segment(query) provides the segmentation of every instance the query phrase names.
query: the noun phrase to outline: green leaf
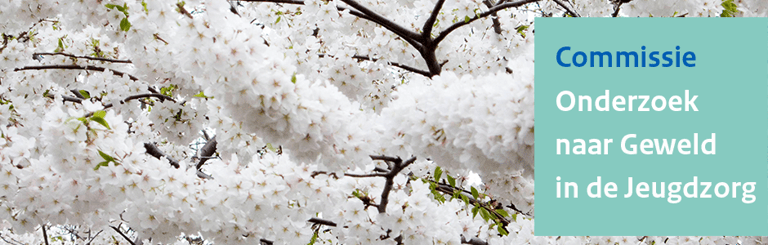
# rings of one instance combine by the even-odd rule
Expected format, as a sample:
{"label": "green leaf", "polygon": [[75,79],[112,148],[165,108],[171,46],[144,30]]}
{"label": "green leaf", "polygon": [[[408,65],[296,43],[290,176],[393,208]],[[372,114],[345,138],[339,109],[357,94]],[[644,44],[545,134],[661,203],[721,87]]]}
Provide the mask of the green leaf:
{"label": "green leaf", "polygon": [[276,24],[280,22],[282,16],[278,16],[278,17],[275,23],[273,24]]}
{"label": "green leaf", "polygon": [[516,223],[517,213],[514,214],[512,214],[512,217],[511,215],[513,221],[515,221]]}
{"label": "green leaf", "polygon": [[267,143],[266,145],[267,149],[273,152],[276,152],[277,151],[276,148],[273,147],[271,143]]}
{"label": "green leaf", "polygon": [[473,187],[471,187],[471,191],[473,198],[478,199],[479,195],[478,190]]}
{"label": "green leaf", "polygon": [[461,195],[461,199],[467,204],[465,205],[470,205],[470,203],[467,196],[462,194],[459,195]]}
{"label": "green leaf", "polygon": [[502,225],[498,225],[497,227],[497,231],[503,236],[509,235],[509,234],[504,228]]}
{"label": "green leaf", "polygon": [[106,114],[106,112],[102,110],[101,110],[94,112],[92,117],[96,117],[103,118]]}
{"label": "green leaf", "polygon": [[105,6],[110,9],[115,9],[123,13],[127,16],[128,16],[128,14],[127,9],[128,11],[127,3],[122,6],[113,4],[106,4]]}
{"label": "green leaf", "polygon": [[291,81],[294,85],[296,82],[296,74],[294,73],[291,79]]}
{"label": "green leaf", "polygon": [[734,0],[726,0],[722,2],[721,6],[725,7],[724,8],[724,9],[720,16],[723,17],[735,17],[735,16],[738,12],[737,5],[732,1]]}
{"label": "green leaf", "polygon": [[437,166],[435,170],[434,175],[435,181],[439,181],[443,172],[441,168],[439,167],[441,166]]}
{"label": "green leaf", "polygon": [[473,218],[475,218],[479,210],[479,206],[476,206],[472,208]]}
{"label": "green leaf", "polygon": [[90,97],[90,95],[88,91],[82,90],[77,91],[86,99],[89,99]]}
{"label": "green leaf", "polygon": [[362,199],[363,198],[363,194],[361,193],[359,189],[355,189],[352,194],[354,196],[359,199]]}
{"label": "green leaf", "polygon": [[464,21],[465,23],[469,23],[471,19],[469,16],[465,16]]}
{"label": "green leaf", "polygon": [[103,117],[92,117],[91,120],[96,122],[111,130],[110,126],[108,124]]}
{"label": "green leaf", "polygon": [[126,31],[126,32],[130,30],[131,26],[131,24],[128,20],[127,18],[123,18],[120,23],[120,26],[121,30]]}
{"label": "green leaf", "polygon": [[518,34],[523,35],[521,36],[525,37],[525,35],[524,31],[528,29],[530,27],[527,25],[522,25],[516,28],[518,29],[516,30]]}
{"label": "green leaf", "polygon": [[456,187],[455,183],[455,179],[449,175],[446,175],[446,177],[448,181],[448,182],[452,187]]}
{"label": "green leaf", "polygon": [[97,170],[101,167],[104,166],[108,166],[109,162],[105,161],[102,161],[104,162],[101,162],[93,168],[95,169],[93,170]]}
{"label": "green leaf", "polygon": [[98,151],[99,155],[107,162],[113,162],[115,161],[114,158],[99,150]]}
{"label": "green leaf", "polygon": [[174,91],[179,87],[171,83],[171,85],[163,87],[162,86],[160,90],[161,94],[162,94],[166,96],[173,97],[173,91]]}
{"label": "green leaf", "polygon": [[146,0],[142,0],[141,4],[145,13],[148,13],[147,4],[145,1]]}
{"label": "green leaf", "polygon": [[492,216],[488,210],[486,208],[482,207],[481,206],[480,211],[481,215],[484,219],[487,222],[490,218],[491,220]]}
{"label": "green leaf", "polygon": [[59,38],[58,41],[58,45],[54,52],[62,52],[64,51],[64,47],[62,38]]}
{"label": "green leaf", "polygon": [[505,210],[501,209],[497,209],[495,210],[496,212],[497,213],[503,217],[508,217],[509,215]]}
{"label": "green leaf", "polygon": [[195,95],[194,96],[194,97],[203,98],[214,98],[212,97],[206,96],[202,90],[201,92]]}

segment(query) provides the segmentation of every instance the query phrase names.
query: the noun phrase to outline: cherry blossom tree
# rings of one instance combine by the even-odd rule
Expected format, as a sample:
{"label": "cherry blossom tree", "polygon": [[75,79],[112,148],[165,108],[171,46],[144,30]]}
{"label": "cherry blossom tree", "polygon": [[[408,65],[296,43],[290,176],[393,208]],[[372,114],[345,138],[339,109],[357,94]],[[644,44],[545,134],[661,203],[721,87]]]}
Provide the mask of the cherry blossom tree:
{"label": "cherry blossom tree", "polygon": [[761,0],[616,1],[598,0],[409,0],[387,1],[361,0],[250,0],[122,1],[0,0],[0,199],[1,239],[8,244],[167,244],[561,244],[659,244],[663,243],[750,244],[768,240],[758,237],[533,237],[534,207],[534,74],[534,17],[641,16],[727,17],[768,15],[768,2]]}

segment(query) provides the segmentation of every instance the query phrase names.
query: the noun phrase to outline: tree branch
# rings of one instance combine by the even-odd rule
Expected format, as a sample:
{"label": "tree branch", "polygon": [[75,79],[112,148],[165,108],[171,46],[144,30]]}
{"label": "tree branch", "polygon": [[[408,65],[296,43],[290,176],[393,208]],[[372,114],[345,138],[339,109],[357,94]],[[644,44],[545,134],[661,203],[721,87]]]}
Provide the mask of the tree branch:
{"label": "tree branch", "polygon": [[328,220],[321,219],[316,217],[313,217],[309,219],[308,222],[318,224],[335,227],[338,225],[336,223]]}
{"label": "tree branch", "polygon": [[618,3],[616,3],[615,9],[614,13],[612,13],[611,17],[617,17],[619,13],[621,5],[625,2],[623,1],[618,1]]}
{"label": "tree branch", "polygon": [[[108,69],[106,68],[88,65],[83,66],[75,65],[43,65],[41,66],[27,66],[19,68],[15,68],[14,71],[33,70],[61,69],[70,70],[87,70],[103,72]],[[132,80],[136,81],[138,78],[132,75],[122,72],[110,69],[114,75],[121,76],[126,75]]]}
{"label": "tree branch", "polygon": [[46,231],[45,224],[44,224],[42,225],[41,226],[43,235],[45,243],[45,245],[49,245],[47,232]]}
{"label": "tree branch", "polygon": [[[377,15],[375,16],[370,16],[360,11],[354,9],[337,6],[337,10],[342,12],[349,9],[351,15],[373,22],[391,31],[401,37],[409,43],[418,49],[421,46],[417,40],[412,38],[420,35],[416,33],[408,30],[390,21],[383,17]],[[277,3],[287,4],[304,5],[304,1],[298,0],[240,0],[244,2]],[[354,6],[351,7],[355,8]]]}
{"label": "tree branch", "polygon": [[154,143],[144,143],[144,148],[145,146],[146,153],[158,159],[162,158],[162,157],[166,156],[166,157],[172,166],[178,169],[180,167],[179,163],[175,159],[168,157],[161,151],[157,147]]}
{"label": "tree branch", "polygon": [[117,63],[132,63],[132,61],[128,60],[122,60],[105,58],[97,57],[85,56],[81,56],[65,53],[59,52],[55,52],[57,53],[34,53],[33,56],[44,55],[48,55],[50,56],[55,55],[59,55],[66,56],[71,58],[80,59],[80,58],[85,59],[91,60],[108,62]]}
{"label": "tree branch", "polygon": [[[172,98],[172,97],[157,93],[146,93],[148,94],[143,94],[133,95],[129,96],[124,99],[120,100],[119,103],[122,104],[129,101],[137,99],[146,98],[150,98],[152,97],[157,98],[161,100],[168,100],[174,102],[176,102],[176,100]],[[104,109],[110,108],[114,106],[112,103],[108,103],[110,104],[104,105]]]}
{"label": "tree branch", "polygon": [[[502,34],[501,24],[500,23],[498,19],[498,17],[496,13],[492,13],[491,16],[493,24],[494,32],[498,34]],[[494,6],[492,2],[489,0],[484,0],[483,2],[488,8],[492,8]],[[503,2],[503,0],[498,1],[501,2]]]}
{"label": "tree branch", "polygon": [[110,225],[111,228],[117,232],[126,240],[132,245],[136,245],[133,241],[129,240],[131,239],[121,231],[117,227],[113,226]]}
{"label": "tree branch", "polygon": [[569,6],[562,2],[562,0],[552,0],[554,1],[560,6],[566,10],[571,16],[576,17],[581,17],[576,11]]}
{"label": "tree branch", "polygon": [[[416,157],[412,157],[404,162],[398,157],[396,161],[394,161],[394,167],[385,176],[386,180],[384,188],[381,195],[381,199],[378,205],[378,209],[379,213],[386,213],[386,207],[388,203],[388,197],[394,183],[394,179],[397,174],[403,169],[414,162],[416,161]],[[375,155],[370,157],[375,160]]]}
{"label": "tree branch", "polygon": [[[387,62],[389,65],[403,69],[407,71],[411,72],[428,77],[430,77],[430,73],[427,71],[416,68],[406,65],[394,62]],[[368,56],[360,55],[354,55],[352,58],[360,60],[365,60],[375,62],[379,60],[378,58],[372,58]],[[325,54],[321,53],[317,55],[320,57],[326,57],[324,56],[332,57],[332,56]]]}
{"label": "tree branch", "polygon": [[443,40],[452,32],[461,27],[469,24],[479,19],[484,18],[502,10],[509,8],[522,6],[522,5],[534,2],[541,1],[539,0],[521,0],[514,2],[508,2],[495,6],[487,11],[479,14],[477,16],[473,17],[468,21],[460,21],[450,26],[441,32],[438,36],[434,41],[435,45],[439,44]]}
{"label": "tree branch", "polygon": [[431,38],[431,35],[432,29],[436,21],[438,15],[445,1],[446,0],[438,0],[433,9],[431,14],[427,20],[426,21],[422,29],[423,30],[422,35],[422,40],[427,40]]}
{"label": "tree branch", "polygon": [[361,12],[371,18],[371,20],[375,22],[389,30],[408,40],[409,39],[414,40],[418,40],[422,37],[418,33],[414,32],[403,27],[376,13],[355,1],[353,0],[340,0],[355,9]]}
{"label": "tree branch", "polygon": [[467,240],[462,236],[461,238],[461,242],[462,244],[479,245],[488,245],[488,243],[476,237],[471,238],[473,239]]}
{"label": "tree branch", "polygon": [[193,19],[193,16],[185,9],[183,4],[180,2],[179,1],[176,5],[178,9],[178,11],[190,19]]}
{"label": "tree branch", "polygon": [[[383,173],[360,174],[347,173],[344,173],[344,176],[358,178],[378,177],[386,177],[387,175]],[[315,171],[311,174],[311,178],[321,174],[333,176],[334,178],[338,178],[335,173],[330,173],[323,171]]]}
{"label": "tree branch", "polygon": [[199,170],[208,159],[216,152],[217,146],[216,136],[215,136],[206,142],[206,143],[200,150],[200,159],[196,166],[197,169]]}

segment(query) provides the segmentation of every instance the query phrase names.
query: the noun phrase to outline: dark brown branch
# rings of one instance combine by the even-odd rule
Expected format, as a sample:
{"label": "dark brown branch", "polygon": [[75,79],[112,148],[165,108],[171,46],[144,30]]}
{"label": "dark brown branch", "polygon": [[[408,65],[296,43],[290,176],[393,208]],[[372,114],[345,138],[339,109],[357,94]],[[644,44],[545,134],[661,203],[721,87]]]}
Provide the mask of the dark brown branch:
{"label": "dark brown branch", "polygon": [[216,152],[217,146],[216,136],[215,136],[209,140],[208,141],[200,150],[200,159],[196,166],[197,169],[199,170],[208,159]]}
{"label": "dark brown branch", "polygon": [[[106,68],[88,65],[83,66],[77,65],[43,65],[41,66],[27,66],[19,68],[15,68],[14,71],[33,70],[61,69],[70,70],[87,70],[103,72],[108,69]],[[122,72],[110,69],[114,75],[120,76],[127,75],[132,80],[136,81],[138,78],[132,75]]]}
{"label": "dark brown branch", "polygon": [[86,59],[91,60],[108,62],[115,63],[133,63],[129,60],[123,60],[104,58],[98,57],[84,56],[80,56],[66,53],[58,52],[56,53],[34,53],[33,56],[44,55],[59,55],[66,56],[71,58],[80,59]]}
{"label": "dark brown branch", "polygon": [[552,0],[554,1],[573,17],[581,17],[576,11],[569,6],[565,4],[562,0]]}
{"label": "dark brown branch", "polygon": [[392,157],[381,155],[375,156],[377,155],[370,155],[370,158],[373,160],[379,160],[389,162],[399,162],[403,160],[398,157]]}
{"label": "dark brown branch", "polygon": [[64,102],[83,103],[82,102],[83,99],[73,97],[69,96],[62,95],[62,98]]}
{"label": "dark brown branch", "polygon": [[[129,96],[124,99],[120,100],[119,103],[122,104],[129,101],[137,99],[155,97],[153,98],[157,98],[161,100],[169,100],[175,102],[176,102],[174,99],[168,96],[160,94],[154,93],[147,93],[149,94],[145,94],[133,95]],[[103,109],[107,109],[112,107],[115,106],[111,103],[104,105]],[[93,115],[93,112],[87,114],[83,117],[89,117]],[[81,102],[77,102],[75,103],[79,103]]]}
{"label": "dark brown branch", "polygon": [[422,29],[423,29],[422,36],[422,40],[427,40],[431,38],[431,35],[432,29],[436,21],[438,15],[445,1],[446,0],[438,0],[433,9],[431,14],[427,20],[426,21]]}
{"label": "dark brown branch", "polygon": [[[143,94],[133,95],[129,96],[124,99],[123,99],[118,102],[122,104],[124,103],[132,100],[144,98],[153,98],[151,97],[157,98],[161,100],[168,100],[174,102],[176,102],[176,100],[172,98],[172,97],[157,93],[146,93],[148,94]],[[110,108],[114,106],[112,103],[108,103],[110,104],[104,105],[104,109]]]}
{"label": "dark brown branch", "polygon": [[314,217],[308,220],[308,222],[318,224],[335,227],[338,225],[336,223],[331,221],[318,218]]}
{"label": "dark brown branch", "polygon": [[476,237],[471,238],[473,239],[467,240],[462,236],[461,238],[461,242],[462,244],[479,245],[488,245],[488,243]]}
{"label": "dark brown branch", "polygon": [[[304,5],[304,1],[300,0],[241,0],[241,2],[249,2],[266,3],[287,4]],[[377,20],[372,18],[361,12],[356,10],[338,6],[337,9],[338,11],[342,12],[349,9],[351,15],[356,16],[356,17],[370,21],[385,27],[387,27],[383,25]]]}
{"label": "dark brown branch", "polygon": [[110,225],[111,228],[117,232],[126,240],[132,245],[136,245],[130,238],[121,231],[117,227],[113,226]]}
{"label": "dark brown branch", "polygon": [[436,45],[446,38],[449,34],[459,28],[469,24],[479,19],[481,19],[508,8],[517,7],[521,6],[525,4],[536,2],[541,0],[520,0],[515,2],[508,2],[501,4],[497,5],[485,12],[481,13],[476,16],[472,17],[469,21],[460,21],[450,26],[444,30],[435,38],[434,43]]}
{"label": "dark brown branch", "polygon": [[[381,195],[381,199],[378,205],[378,209],[379,213],[386,213],[386,207],[388,203],[388,197],[394,183],[394,179],[397,174],[402,170],[411,164],[416,161],[416,157],[412,157],[404,162],[398,157],[396,161],[393,162],[394,164],[393,168],[385,176],[386,180],[384,188]],[[371,156],[372,159],[377,160],[376,157],[384,157],[382,156]]]}
{"label": "dark brown branch", "polygon": [[[381,16],[352,0],[344,1],[353,8],[337,7],[337,11],[342,11],[349,10],[352,15],[375,23],[395,33],[417,49],[421,48],[420,40],[419,39],[420,37],[418,33],[409,30]],[[280,3],[287,4],[303,5],[305,1],[297,0],[241,0],[245,2]]]}
{"label": "dark brown branch", "polygon": [[[502,34],[501,24],[498,19],[498,17],[496,13],[492,13],[491,16],[493,24],[494,32],[498,34]],[[484,0],[483,3],[489,8],[491,8],[495,5],[489,0]],[[503,0],[498,1],[501,2],[503,2]]]}
{"label": "dark brown branch", "polygon": [[412,43],[411,41],[419,40],[421,37],[418,33],[414,32],[403,27],[376,13],[355,1],[353,0],[340,0],[355,9],[361,12],[371,18],[371,20],[402,37],[408,41],[410,39],[409,43],[411,43],[414,47],[421,48],[416,44]]}
{"label": "dark brown branch", "polygon": [[90,237],[87,243],[86,244],[86,245],[90,245],[94,239],[104,231],[102,230],[101,230],[94,235],[95,236]]}
{"label": "dark brown branch", "polygon": [[617,17],[619,13],[621,5],[625,2],[623,1],[618,1],[618,3],[616,3],[615,10],[612,14],[611,16],[613,17]]}
{"label": "dark brown branch", "polygon": [[[344,173],[344,176],[358,178],[379,177],[386,177],[387,175],[383,173],[360,174],[347,173]],[[311,177],[315,177],[320,174],[333,176],[334,178],[338,178],[338,176],[336,176],[336,173],[329,173],[325,171],[314,171],[311,175]]]}
{"label": "dark brown branch", "polygon": [[[167,156],[161,151],[160,151],[154,143],[144,143],[144,148],[145,146],[146,153],[158,159],[163,158],[161,157]],[[178,169],[180,166],[178,162],[172,158],[168,157],[166,157],[172,166]]]}
{"label": "dark brown branch", "polygon": [[43,224],[42,226],[41,224],[43,236],[44,237],[45,245],[49,245],[47,232],[46,231],[45,224]]}
{"label": "dark brown branch", "polygon": [[192,15],[184,8],[182,3],[180,2],[179,1],[176,5],[178,9],[178,11],[190,19],[193,19]]}
{"label": "dark brown branch", "polygon": [[80,90],[75,89],[71,89],[70,92],[72,92],[77,98],[81,99],[85,99],[85,97],[78,91]]}
{"label": "dark brown branch", "polygon": [[[389,65],[403,69],[407,71],[422,75],[428,77],[430,77],[430,73],[427,71],[416,68],[406,65],[394,62],[387,62]],[[378,58],[372,58],[367,56],[359,55],[354,55],[352,58],[360,60],[365,60],[375,62],[379,60]],[[325,54],[320,53],[322,54],[318,54],[319,57],[323,57],[327,56],[332,57],[332,56]]]}

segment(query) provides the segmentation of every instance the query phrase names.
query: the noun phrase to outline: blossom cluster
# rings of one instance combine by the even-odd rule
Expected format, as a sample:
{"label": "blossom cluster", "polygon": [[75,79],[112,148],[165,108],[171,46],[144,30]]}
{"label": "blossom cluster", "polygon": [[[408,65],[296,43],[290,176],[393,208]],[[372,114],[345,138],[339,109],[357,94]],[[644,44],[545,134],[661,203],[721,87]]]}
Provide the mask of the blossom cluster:
{"label": "blossom cluster", "polygon": [[[69,243],[146,243],[187,244],[200,240],[223,244],[251,244],[268,241],[277,244],[393,244],[459,244],[476,240],[492,244],[659,244],[700,243],[709,244],[762,243],[761,237],[533,237],[534,209],[534,28],[531,16],[562,16],[568,11],[554,1],[541,1],[488,14],[495,1],[434,1],[320,0],[256,2],[215,0],[160,1],[118,0],[108,1],[0,0],[0,211],[0,238],[7,243],[37,243],[56,238]],[[718,16],[724,9],[722,0],[612,2],[607,0],[563,1],[582,16]],[[765,0],[736,0],[737,16],[766,16]],[[189,148],[192,141],[201,141],[214,148]],[[414,39],[434,41],[428,49]],[[436,14],[430,13],[438,2],[443,4]],[[47,229],[48,238],[36,234]],[[426,62],[431,53],[437,61]],[[395,29],[396,25],[414,34]]]}

